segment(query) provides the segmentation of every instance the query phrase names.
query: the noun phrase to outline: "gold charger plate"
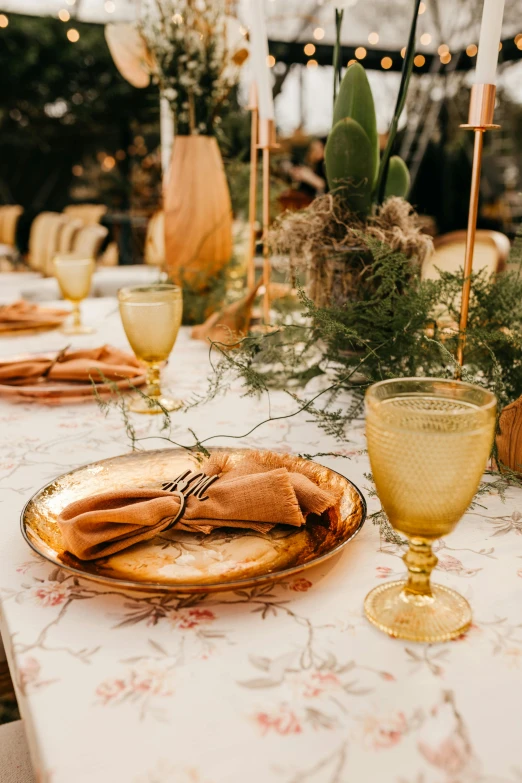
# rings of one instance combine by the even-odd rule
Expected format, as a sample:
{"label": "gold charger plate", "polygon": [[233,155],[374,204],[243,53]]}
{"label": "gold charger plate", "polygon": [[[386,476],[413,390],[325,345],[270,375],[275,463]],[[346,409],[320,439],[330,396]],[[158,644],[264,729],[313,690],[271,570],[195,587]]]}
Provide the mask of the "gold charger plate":
{"label": "gold charger plate", "polygon": [[[156,451],[136,452],[97,462],[76,469],[57,478],[34,495],[25,506],[21,518],[22,534],[32,549],[52,563],[83,577],[114,586],[150,591],[197,593],[236,589],[284,579],[334,556],[360,531],[366,516],[366,502],[356,486],[343,476],[325,467],[319,466],[321,485],[325,487],[340,487],[343,491],[339,515],[310,517],[304,527],[277,526],[265,536],[252,531],[221,528],[208,535],[171,530],[109,557],[91,561],[80,561],[64,550],[62,537],[56,519],[61,510],[72,501],[107,490],[115,490],[125,486],[144,487],[156,486],[198,465],[194,454],[178,449],[165,449]],[[220,449],[239,461],[247,453],[246,449]]]}

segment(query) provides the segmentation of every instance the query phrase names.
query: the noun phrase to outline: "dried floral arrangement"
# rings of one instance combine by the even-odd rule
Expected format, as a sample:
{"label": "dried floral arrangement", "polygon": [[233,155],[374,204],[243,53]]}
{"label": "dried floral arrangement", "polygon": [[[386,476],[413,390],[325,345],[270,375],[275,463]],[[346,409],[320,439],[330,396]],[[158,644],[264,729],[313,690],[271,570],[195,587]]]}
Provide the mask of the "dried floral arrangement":
{"label": "dried floral arrangement", "polygon": [[173,110],[177,135],[213,135],[216,127],[220,122],[220,111],[226,106],[231,91],[238,83],[240,67],[248,55],[245,47],[240,44],[239,22],[227,14],[227,3],[223,0],[149,0],[139,25],[139,29],[154,60],[154,78]]}

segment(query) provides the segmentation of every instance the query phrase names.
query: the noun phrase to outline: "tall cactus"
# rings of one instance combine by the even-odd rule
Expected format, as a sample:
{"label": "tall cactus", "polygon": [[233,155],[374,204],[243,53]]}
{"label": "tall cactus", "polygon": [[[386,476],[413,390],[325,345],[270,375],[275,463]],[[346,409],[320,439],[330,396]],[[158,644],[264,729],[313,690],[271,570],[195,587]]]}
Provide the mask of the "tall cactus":
{"label": "tall cactus", "polygon": [[[371,90],[364,68],[358,63],[353,63],[347,70],[341,84],[334,107],[333,126],[328,139],[325,152],[326,171],[329,187],[338,193],[351,211],[365,218],[370,212],[376,196],[375,191],[380,162],[379,143],[374,102]],[[409,186],[409,174],[406,166],[400,158],[396,156],[390,160],[385,191],[387,197],[393,195],[406,197]]]}

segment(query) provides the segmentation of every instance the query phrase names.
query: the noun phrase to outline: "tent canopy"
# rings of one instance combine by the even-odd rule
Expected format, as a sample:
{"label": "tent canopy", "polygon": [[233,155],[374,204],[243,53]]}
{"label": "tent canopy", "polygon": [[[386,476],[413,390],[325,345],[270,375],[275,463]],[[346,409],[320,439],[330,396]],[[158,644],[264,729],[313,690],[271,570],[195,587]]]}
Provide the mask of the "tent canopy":
{"label": "tent canopy", "polygon": [[[406,43],[414,0],[262,0],[265,5],[269,38],[275,41],[297,42],[317,44],[332,44],[335,38],[334,13],[335,7],[344,9],[344,19],[342,31],[342,43],[347,46],[364,46],[368,51],[372,49],[400,51]],[[434,54],[441,44],[446,44],[453,52],[478,42],[482,3],[478,0],[423,0],[418,26],[419,53]],[[136,20],[145,3],[140,0],[2,0],[2,11],[22,14],[58,16],[59,11],[65,8],[75,18],[81,21],[101,23]],[[518,2],[507,0],[504,19],[503,38],[513,37],[522,30]],[[238,0],[229,4],[237,7],[238,15],[248,27],[248,0]]]}

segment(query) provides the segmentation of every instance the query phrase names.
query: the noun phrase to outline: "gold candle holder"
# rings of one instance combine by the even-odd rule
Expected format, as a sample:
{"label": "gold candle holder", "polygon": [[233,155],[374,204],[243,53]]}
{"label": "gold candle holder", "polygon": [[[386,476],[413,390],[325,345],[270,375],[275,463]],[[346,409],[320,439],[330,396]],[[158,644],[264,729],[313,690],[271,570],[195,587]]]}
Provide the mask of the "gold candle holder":
{"label": "gold candle holder", "polygon": [[255,285],[255,266],[254,261],[255,257],[256,235],[257,191],[257,172],[258,150],[258,130],[259,120],[257,87],[255,83],[251,84],[248,108],[251,113],[251,138],[250,161],[249,209],[249,238],[247,262],[247,284],[248,290],[252,290]]}
{"label": "gold candle holder", "polygon": [[263,283],[264,287],[263,310],[263,320],[266,327],[270,324],[270,303],[271,262],[268,241],[268,233],[270,221],[270,154],[279,147],[276,141],[275,124],[273,120],[261,119],[259,123],[259,136],[258,149],[262,150],[262,194],[263,240]]}
{"label": "gold candle holder", "polygon": [[492,84],[474,84],[471,89],[468,123],[460,126],[461,128],[474,131],[475,135],[472,170],[472,177],[465,254],[464,277],[462,292],[457,357],[458,367],[456,371],[456,377],[461,378],[461,369],[463,365],[471,288],[471,280],[479,202],[481,169],[482,163],[484,133],[488,130],[497,129],[501,126],[493,124],[496,90],[496,86]]}

